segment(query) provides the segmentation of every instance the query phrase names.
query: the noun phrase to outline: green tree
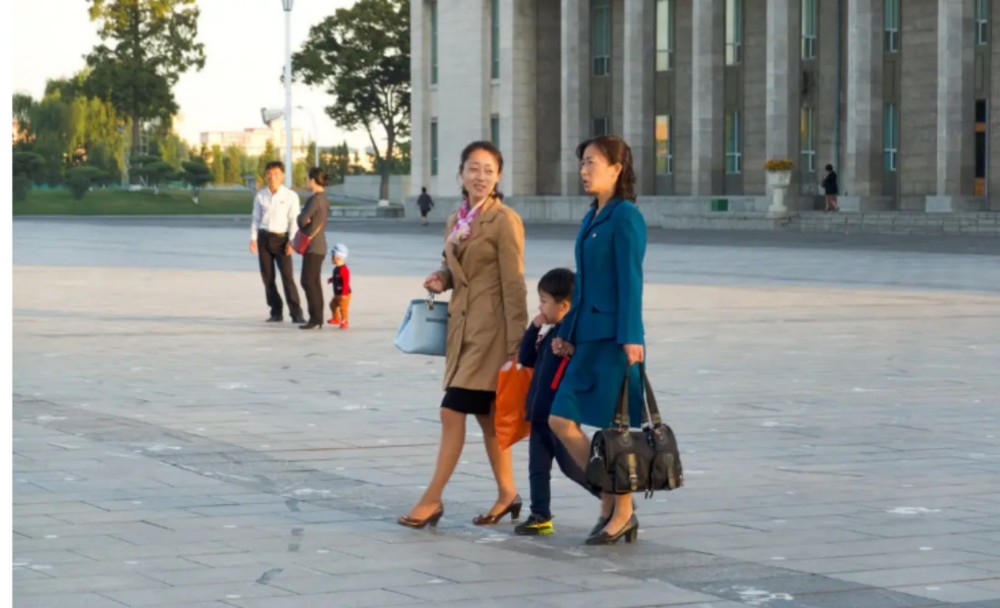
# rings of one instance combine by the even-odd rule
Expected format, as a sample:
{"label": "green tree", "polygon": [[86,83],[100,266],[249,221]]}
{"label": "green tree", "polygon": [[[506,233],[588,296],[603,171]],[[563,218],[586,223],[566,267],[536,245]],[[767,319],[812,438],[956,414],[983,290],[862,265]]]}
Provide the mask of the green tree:
{"label": "green tree", "polygon": [[32,136],[31,121],[31,111],[35,103],[33,98],[29,95],[20,93],[16,93],[12,95],[12,119],[17,122],[19,128],[23,134],[25,140],[30,140]]}
{"label": "green tree", "polygon": [[177,171],[167,163],[163,161],[160,157],[152,155],[143,155],[132,158],[132,170],[133,174],[145,180],[146,184],[153,187],[154,194],[158,194],[160,183],[177,178]]}
{"label": "green tree", "polygon": [[225,178],[224,155],[221,146],[217,144],[211,147],[211,161],[210,165],[213,177],[213,184],[217,185],[221,185],[225,183]]}
{"label": "green tree", "polygon": [[165,162],[174,167],[180,167],[182,162],[190,158],[190,150],[188,144],[183,140],[172,130],[160,135],[156,139],[156,147]]}
{"label": "green tree", "polygon": [[258,183],[263,183],[266,164],[274,160],[279,160],[279,154],[272,141],[268,139],[264,151],[258,159],[257,165],[256,176]]}
{"label": "green tree", "polygon": [[67,184],[73,196],[77,200],[81,200],[95,183],[102,181],[104,177],[100,170],[95,167],[85,165],[70,169],[67,174]]}
{"label": "green tree", "polygon": [[15,151],[12,155],[13,195],[14,201],[22,201],[26,199],[30,190],[31,184],[35,176],[45,164],[45,159],[36,153],[23,151]]}
{"label": "green tree", "polygon": [[[309,37],[302,50],[293,56],[293,72],[307,84],[324,87],[335,99],[326,109],[327,114],[342,128],[349,130],[364,128],[378,157],[386,161],[392,159],[397,141],[408,134],[410,106],[410,61],[409,0],[358,0],[352,7],[340,9],[311,29]],[[390,161],[381,164],[380,198],[388,200]],[[386,140],[385,149],[380,149],[375,136],[377,127],[384,132]]]}
{"label": "green tree", "polygon": [[304,187],[307,181],[308,175],[308,170],[309,166],[305,160],[297,160],[299,161],[294,161],[292,179],[293,187]]}
{"label": "green tree", "polygon": [[33,105],[30,111],[30,121],[34,135],[32,150],[44,159],[44,164],[35,177],[36,183],[46,183],[54,186],[62,182],[66,165],[69,158],[76,130],[73,124],[73,110],[70,103],[63,100],[58,93],[46,97],[38,103]]}
{"label": "green tree", "polygon": [[183,170],[182,175],[182,179],[189,184],[194,192],[194,196],[193,200],[195,204],[199,204],[199,194],[203,186],[211,181],[212,177],[209,167],[201,157],[195,157],[191,160],[182,162],[182,166]]}
{"label": "green tree", "polygon": [[99,22],[98,32],[101,41],[86,58],[92,70],[85,85],[91,93],[112,103],[118,111],[131,119],[133,144],[138,143],[141,125],[154,118],[160,118],[165,126],[169,126],[171,117],[178,109],[172,90],[181,74],[192,68],[200,70],[205,62],[204,47],[197,39],[199,10],[195,0],[88,0],[91,20]]}
{"label": "green tree", "polygon": [[243,183],[242,170],[244,162],[243,158],[245,155],[242,149],[236,146],[230,146],[225,149],[223,162],[224,174],[224,182],[227,184],[239,184]]}

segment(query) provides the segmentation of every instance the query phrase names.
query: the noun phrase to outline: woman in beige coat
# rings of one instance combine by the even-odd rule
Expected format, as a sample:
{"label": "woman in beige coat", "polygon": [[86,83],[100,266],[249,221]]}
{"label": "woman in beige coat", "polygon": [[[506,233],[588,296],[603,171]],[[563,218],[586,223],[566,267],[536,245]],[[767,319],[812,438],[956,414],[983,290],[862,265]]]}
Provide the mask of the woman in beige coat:
{"label": "woman in beige coat", "polygon": [[401,525],[419,528],[436,524],[443,514],[442,493],[459,460],[465,441],[466,414],[474,414],[482,429],[486,451],[498,486],[498,499],[489,512],[474,519],[476,525],[494,524],[510,512],[513,520],[519,517],[521,502],[514,481],[510,450],[499,450],[493,422],[493,411],[499,370],[515,358],[528,320],[523,256],[524,240],[523,224],[518,214],[502,203],[497,188],[503,165],[501,152],[490,142],[473,142],[461,154],[460,172],[465,200],[447,223],[443,266],[426,279],[423,287],[437,294],[451,289],[444,383],[445,395],[441,405],[442,436],[434,475],[423,496],[408,514],[398,519]]}

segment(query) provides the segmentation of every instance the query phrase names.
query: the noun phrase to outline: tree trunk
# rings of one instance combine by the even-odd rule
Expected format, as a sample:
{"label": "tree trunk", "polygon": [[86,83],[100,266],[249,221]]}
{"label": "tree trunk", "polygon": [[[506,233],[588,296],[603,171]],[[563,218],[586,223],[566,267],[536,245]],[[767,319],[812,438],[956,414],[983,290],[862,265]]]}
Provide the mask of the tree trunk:
{"label": "tree trunk", "polygon": [[380,200],[389,201],[389,186],[394,146],[394,138],[390,132],[388,137],[386,150],[381,169],[380,196]]}
{"label": "tree trunk", "polygon": [[128,148],[128,154],[126,159],[126,177],[127,185],[131,185],[129,170],[131,163],[131,159],[137,155],[137,148],[139,143],[141,132],[140,118],[136,115],[132,115],[132,136],[130,144]]}

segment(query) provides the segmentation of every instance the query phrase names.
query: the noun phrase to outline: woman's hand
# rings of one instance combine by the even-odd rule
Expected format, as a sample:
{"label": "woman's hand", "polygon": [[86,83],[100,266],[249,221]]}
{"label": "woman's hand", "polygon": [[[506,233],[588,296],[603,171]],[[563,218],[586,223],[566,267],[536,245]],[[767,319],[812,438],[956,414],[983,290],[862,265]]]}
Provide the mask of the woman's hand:
{"label": "woman's hand", "polygon": [[428,276],[423,285],[424,288],[429,292],[436,294],[440,294],[444,292],[444,282],[440,274],[435,272]]}
{"label": "woman's hand", "polygon": [[644,362],[644,349],[643,345],[635,344],[624,344],[623,348],[629,364],[630,366],[634,364]]}
{"label": "woman's hand", "polygon": [[554,338],[552,342],[552,350],[555,355],[562,357],[571,357],[575,350],[574,345],[559,338]]}

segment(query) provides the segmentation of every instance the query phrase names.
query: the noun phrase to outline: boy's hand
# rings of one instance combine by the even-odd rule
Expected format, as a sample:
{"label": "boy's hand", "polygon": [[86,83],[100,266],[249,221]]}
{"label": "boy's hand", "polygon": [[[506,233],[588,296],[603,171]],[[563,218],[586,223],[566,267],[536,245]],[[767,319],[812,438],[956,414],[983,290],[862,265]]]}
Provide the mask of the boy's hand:
{"label": "boy's hand", "polygon": [[544,315],[539,314],[533,319],[532,323],[534,327],[539,328],[546,323],[546,319]]}
{"label": "boy's hand", "polygon": [[326,283],[328,284],[332,284],[333,280],[333,278],[331,277],[327,279]]}
{"label": "boy's hand", "polygon": [[571,357],[573,354],[575,349],[573,344],[567,342],[560,338],[555,338],[552,342],[552,350],[555,355],[562,357]]}

